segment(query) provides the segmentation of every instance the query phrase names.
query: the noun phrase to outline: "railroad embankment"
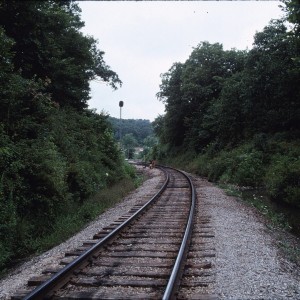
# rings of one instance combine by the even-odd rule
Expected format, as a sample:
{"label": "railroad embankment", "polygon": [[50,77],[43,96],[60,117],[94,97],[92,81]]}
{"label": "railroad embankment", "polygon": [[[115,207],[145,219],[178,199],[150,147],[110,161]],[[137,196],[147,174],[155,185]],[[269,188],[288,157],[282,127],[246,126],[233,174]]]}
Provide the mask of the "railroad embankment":
{"label": "railroad embankment", "polygon": [[[286,252],[282,251],[283,246],[296,250],[299,245],[299,240],[291,235],[270,227],[266,219],[252,207],[243,202],[239,198],[226,195],[224,191],[204,179],[194,176],[198,197],[198,207],[201,207],[201,214],[208,218],[214,235],[210,242],[215,250],[215,257],[211,259],[214,276],[214,282],[211,292],[219,299],[300,299],[300,266],[292,262]],[[64,253],[77,247],[85,240],[118,218],[138,202],[143,195],[151,194],[159,182],[161,174],[157,169],[150,170],[145,170],[152,176],[140,187],[114,207],[108,210],[81,232],[57,247],[27,262],[13,271],[9,276],[1,281],[0,299],[9,299],[9,296],[24,285],[30,277],[35,276],[37,271],[53,266],[54,262],[63,257]],[[199,208],[196,213],[200,212]]]}

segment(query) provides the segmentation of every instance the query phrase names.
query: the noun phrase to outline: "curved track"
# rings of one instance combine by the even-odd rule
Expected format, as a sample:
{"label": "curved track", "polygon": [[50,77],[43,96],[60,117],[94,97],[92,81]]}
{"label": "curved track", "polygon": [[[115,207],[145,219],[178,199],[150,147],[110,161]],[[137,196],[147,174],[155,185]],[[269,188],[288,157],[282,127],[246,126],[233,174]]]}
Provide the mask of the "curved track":
{"label": "curved track", "polygon": [[[46,298],[61,299],[170,299],[175,297],[184,266],[192,230],[195,205],[196,193],[191,180],[185,173],[169,168],[161,167],[165,173],[166,179],[158,193],[142,206],[134,207],[128,215],[122,217],[111,227],[107,228],[94,237],[95,241],[88,242],[76,251],[67,254],[66,260],[62,262],[67,265],[53,274],[53,270],[45,271],[46,277],[33,279],[30,284],[41,284],[22,299],[42,299]],[[20,295],[12,299],[21,299]]]}

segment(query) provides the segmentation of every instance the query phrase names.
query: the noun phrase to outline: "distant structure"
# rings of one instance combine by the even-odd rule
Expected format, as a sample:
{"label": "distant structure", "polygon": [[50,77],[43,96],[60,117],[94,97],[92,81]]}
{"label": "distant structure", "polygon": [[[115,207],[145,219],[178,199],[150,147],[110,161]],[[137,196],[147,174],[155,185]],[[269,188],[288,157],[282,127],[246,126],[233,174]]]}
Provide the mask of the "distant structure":
{"label": "distant structure", "polygon": [[124,102],[123,101],[119,101],[120,113],[120,119],[119,130],[119,134],[121,149],[122,147],[122,141],[121,143],[122,137],[122,107],[124,106]]}

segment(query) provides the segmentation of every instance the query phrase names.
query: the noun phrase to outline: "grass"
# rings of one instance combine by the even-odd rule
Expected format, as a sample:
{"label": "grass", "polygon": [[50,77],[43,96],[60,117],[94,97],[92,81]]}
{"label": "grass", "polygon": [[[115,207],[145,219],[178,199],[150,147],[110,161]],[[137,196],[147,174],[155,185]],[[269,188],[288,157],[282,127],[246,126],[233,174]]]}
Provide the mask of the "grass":
{"label": "grass", "polygon": [[283,252],[283,253],[287,255],[287,256],[292,262],[296,264],[300,267],[300,250],[299,245],[296,245],[287,240],[286,241],[283,237],[278,243],[280,248]]}
{"label": "grass", "polygon": [[90,222],[100,215],[108,209],[119,203],[122,198],[128,194],[128,193],[136,188],[136,180],[128,179],[124,179],[111,187],[102,190],[96,194],[91,198],[84,203],[81,207],[73,208],[71,212],[64,215],[59,218],[54,226],[55,230],[52,234],[39,241],[38,242],[39,246],[37,248],[40,252],[44,251],[64,241],[71,236],[77,232]]}
{"label": "grass", "polygon": [[[38,239],[27,239],[28,247],[33,250],[29,253],[36,255],[41,253],[63,242],[86,226],[90,222],[96,218],[104,212],[118,203],[130,192],[137,188],[144,180],[143,176],[135,176],[135,178],[126,178],[115,184],[98,192],[92,197],[84,202],[81,206],[77,205],[67,209],[65,213],[57,218],[55,223],[53,225],[53,233]],[[12,267],[29,258],[30,256],[12,261],[10,265],[0,271],[0,278],[5,276]]]}
{"label": "grass", "polygon": [[219,187],[224,190],[227,195],[229,196],[238,197],[242,197],[242,193],[239,191],[237,187],[229,184],[225,184],[221,183],[217,185],[219,186]]}

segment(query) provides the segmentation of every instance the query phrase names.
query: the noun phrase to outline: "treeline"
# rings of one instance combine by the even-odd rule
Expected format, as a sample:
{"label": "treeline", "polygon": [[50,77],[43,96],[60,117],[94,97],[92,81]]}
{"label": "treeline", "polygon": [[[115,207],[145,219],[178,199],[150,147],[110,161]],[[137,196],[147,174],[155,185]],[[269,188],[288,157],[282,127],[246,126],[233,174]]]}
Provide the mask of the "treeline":
{"label": "treeline", "polygon": [[153,128],[151,123],[149,120],[141,119],[121,119],[110,117],[108,119],[109,121],[112,125],[114,133],[115,138],[120,141],[120,135],[121,133],[121,138],[125,136],[125,135],[132,134],[137,143],[137,145],[143,145],[143,143],[144,139],[151,135],[153,135]]}
{"label": "treeline", "polygon": [[247,186],[264,186],[272,199],[285,202],[300,207],[300,138],[300,61],[299,4],[295,1],[287,2],[289,23],[284,20],[272,20],[264,30],[255,34],[253,47],[250,51],[224,50],[221,44],[202,42],[195,48],[185,63],[175,63],[167,73],[163,74],[158,97],[166,105],[166,114],[157,118],[154,123],[154,129],[160,140],[160,149],[159,158],[175,163],[207,177],[212,180]]}
{"label": "treeline", "polygon": [[[38,240],[52,233],[59,219],[65,218],[70,213],[77,213],[91,195],[126,176],[126,171],[120,151],[115,142],[111,128],[106,116],[97,114],[93,111],[86,108],[89,97],[89,81],[97,76],[115,88],[121,83],[117,75],[105,64],[102,51],[98,50],[96,41],[91,37],[84,36],[79,29],[84,25],[80,18],[80,11],[76,3],[69,1],[17,1],[7,0],[0,3],[0,145],[0,270],[6,267],[13,259],[22,257],[39,249]],[[88,211],[79,216],[87,220],[91,217]]]}
{"label": "treeline", "polygon": [[[158,142],[154,134],[152,123],[148,120],[140,119],[120,119],[109,117],[108,120],[112,125],[114,133],[115,138],[120,144],[123,150],[125,157],[131,159],[136,158],[138,159],[149,160],[156,156],[155,152],[155,148]],[[135,147],[140,147],[144,149],[138,153],[135,152]]]}

